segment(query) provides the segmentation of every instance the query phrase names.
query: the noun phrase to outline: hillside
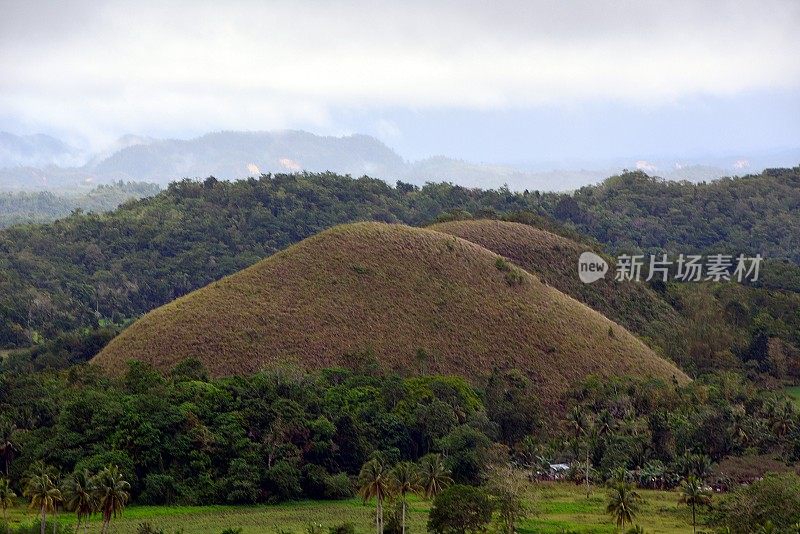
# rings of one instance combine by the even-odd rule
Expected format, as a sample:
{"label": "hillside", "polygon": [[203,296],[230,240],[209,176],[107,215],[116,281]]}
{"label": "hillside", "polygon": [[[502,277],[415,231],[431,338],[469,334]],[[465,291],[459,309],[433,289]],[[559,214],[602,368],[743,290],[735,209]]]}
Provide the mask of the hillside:
{"label": "hillside", "polygon": [[96,164],[91,170],[99,176],[129,176],[165,184],[177,178],[214,176],[221,179],[233,179],[259,175],[260,173],[296,171],[323,172],[329,170],[359,176],[367,174],[381,176],[397,176],[405,164],[401,157],[378,140],[370,136],[356,135],[339,137],[319,136],[303,131],[275,131],[271,132],[217,132],[187,140],[155,140],[122,149]]}
{"label": "hillside", "polygon": [[[423,226],[439,219],[483,217],[517,219],[585,243],[580,232],[587,232],[602,240],[586,247],[604,247],[603,239],[610,240],[614,249],[686,252],[707,250],[707,226],[699,225],[696,234],[691,231],[694,219],[713,218],[716,242],[722,250],[752,252],[745,244],[755,241],[768,257],[796,257],[796,233],[787,230],[798,225],[800,210],[790,209],[796,201],[797,170],[786,169],[756,176],[701,185],[664,183],[638,174],[612,178],[600,187],[580,191],[572,211],[568,196],[465,188],[438,182],[419,188],[403,182],[392,188],[381,180],[364,177],[357,179],[331,174],[281,174],[234,182],[212,180],[175,182],[155,197],[129,202],[112,212],[101,214],[74,214],[50,224],[18,226],[0,230],[0,348],[27,347],[31,339],[67,345],[68,350],[37,346],[50,355],[36,358],[36,367],[62,367],[65,361],[82,361],[89,352],[73,337],[112,322],[118,325],[250,265],[311,235],[341,223],[373,220]],[[748,287],[745,310],[732,301],[739,299],[714,289],[668,287],[654,293],[694,325],[714,325],[722,319],[738,341],[729,344],[715,327],[716,349],[707,348],[708,334],[699,330],[690,336],[668,328],[659,339],[658,333],[672,322],[670,310],[653,307],[652,292],[608,293],[602,285],[578,286],[572,260],[544,255],[526,259],[517,255],[518,262],[541,274],[545,281],[619,321],[690,372],[697,352],[720,355],[728,367],[763,353],[762,337],[777,337],[799,348],[800,267],[793,263],[768,261],[757,288]],[[637,224],[655,230],[636,235]],[[546,217],[551,214],[562,219],[559,225]],[[599,199],[606,197],[610,208],[605,209]],[[669,234],[681,235],[680,241],[669,238]]]}
{"label": "hillside", "polygon": [[75,194],[56,194],[48,191],[30,192],[0,192],[0,228],[4,228],[12,225],[47,222],[70,215],[74,210],[81,210],[85,212],[104,212],[112,210],[127,201],[155,195],[161,190],[157,184],[138,182],[116,182],[111,184],[98,186],[85,193]]}
{"label": "hillside", "polygon": [[488,374],[493,367],[523,369],[537,385],[541,401],[551,406],[574,384],[589,374],[649,376],[685,381],[686,376],[669,362],[661,359],[625,329],[475,244],[434,231],[379,223],[362,223],[336,227],[306,240],[251,267],[150,312],[118,336],[92,361],[111,372],[118,372],[129,359],[140,359],[166,371],[187,357],[198,357],[213,375],[248,374],[270,364],[292,362],[309,369],[354,363],[356,354],[372,353],[384,369],[460,374],[475,380]]}
{"label": "hillside", "polygon": [[784,258],[800,265],[800,166],[789,169],[767,169],[763,173],[739,178],[725,178],[707,183],[670,182],[639,172],[631,172],[611,177],[598,186],[581,188],[573,196],[563,197],[547,211],[556,218],[574,224],[578,230],[617,250],[680,253],[715,253],[760,255],[774,259]]}
{"label": "hillside", "polygon": [[235,272],[320,231],[342,223],[375,220],[416,225],[428,224],[444,211],[456,208],[472,211],[491,210],[505,211],[522,209],[524,204],[521,196],[500,196],[494,191],[469,190],[447,184],[432,184],[419,189],[404,183],[394,189],[381,180],[363,177],[358,179],[328,173],[315,175],[281,174],[234,182],[213,180],[175,182],[155,197],[129,202],[112,212],[100,214],[74,214],[51,224],[18,226],[0,230],[0,348],[27,346],[30,338],[52,339],[63,332],[97,326],[99,319],[120,320],[141,315],[182,295]]}
{"label": "hillside", "polygon": [[80,151],[64,142],[51,136],[42,134],[20,136],[8,132],[0,131],[0,168],[26,166],[74,165],[81,161]]}
{"label": "hillside", "polygon": [[583,252],[593,248],[541,229],[519,223],[494,220],[467,220],[434,224],[431,229],[453,235],[471,241],[507,258],[528,271],[537,274],[546,283],[582,302],[629,329],[656,342],[673,329],[679,318],[674,309],[644,284],[621,284],[613,282],[613,261],[610,275],[592,284],[583,284],[577,276],[578,257]]}

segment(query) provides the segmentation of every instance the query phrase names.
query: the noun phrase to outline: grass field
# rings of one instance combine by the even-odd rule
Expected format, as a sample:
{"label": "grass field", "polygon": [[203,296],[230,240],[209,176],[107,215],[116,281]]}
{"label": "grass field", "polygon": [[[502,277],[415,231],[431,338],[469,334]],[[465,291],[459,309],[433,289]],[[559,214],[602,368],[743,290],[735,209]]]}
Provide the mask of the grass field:
{"label": "grass field", "polygon": [[588,376],[651,376],[688,382],[684,373],[660,357],[622,327],[478,245],[443,233],[398,225],[362,223],[336,227],[305,240],[250,267],[152,311],[117,336],[92,361],[112,373],[120,373],[129,359],[141,359],[164,371],[188,357],[198,357],[213,376],[246,375],[271,365],[294,362],[311,370],[352,363],[346,356],[370,349],[384,369],[412,372],[420,368],[418,348],[430,355],[426,365],[429,372],[461,375],[471,380],[480,380],[495,367],[525,370],[537,385],[541,403],[554,405],[561,396]]}
{"label": "grass field", "polygon": [[789,396],[793,398],[796,406],[800,409],[800,385],[796,386],[792,386],[785,389],[785,391]]}
{"label": "grass field", "polygon": [[[173,506],[169,507],[133,506],[127,509],[122,517],[112,523],[112,532],[119,534],[135,534],[138,525],[146,521],[170,534],[179,528],[186,534],[217,534],[229,527],[242,528],[244,534],[288,532],[303,533],[311,523],[321,524],[325,528],[345,522],[352,522],[359,533],[371,533],[374,510],[372,503],[365,505],[358,499],[343,501],[306,501],[276,505],[248,506],[213,506],[193,507]],[[606,494],[602,488],[594,488],[591,497],[587,500],[582,487],[564,483],[542,483],[530,489],[529,504],[535,513],[519,525],[518,531],[525,533],[559,533],[566,529],[582,532],[613,533],[615,529],[605,512]],[[636,521],[649,533],[684,533],[691,529],[689,508],[677,505],[678,495],[674,492],[641,490],[645,502]],[[430,503],[414,498],[410,504],[409,525],[408,532],[424,533]],[[15,508],[9,512],[13,524],[32,521],[33,513],[21,508]],[[61,515],[60,521],[74,529],[74,518]],[[93,517],[94,527],[90,526],[90,532],[99,531],[99,522]]]}

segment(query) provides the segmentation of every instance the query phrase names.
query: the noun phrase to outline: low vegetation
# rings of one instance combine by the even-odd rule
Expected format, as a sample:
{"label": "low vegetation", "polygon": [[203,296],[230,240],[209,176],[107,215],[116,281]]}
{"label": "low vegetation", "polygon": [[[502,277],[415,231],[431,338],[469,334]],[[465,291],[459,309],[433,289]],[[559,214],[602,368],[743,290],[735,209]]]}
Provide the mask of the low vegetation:
{"label": "low vegetation", "polygon": [[596,245],[579,242],[530,225],[509,221],[483,219],[454,221],[431,225],[431,229],[456,236],[478,244],[508,259],[524,269],[535,274],[545,283],[593,308],[621,325],[645,338],[661,343],[663,339],[673,332],[680,319],[677,311],[646,284],[621,284],[613,282],[614,266],[612,258],[607,258],[610,264],[610,272],[607,277],[592,284],[583,284],[577,276],[578,257],[588,249],[601,253]]}

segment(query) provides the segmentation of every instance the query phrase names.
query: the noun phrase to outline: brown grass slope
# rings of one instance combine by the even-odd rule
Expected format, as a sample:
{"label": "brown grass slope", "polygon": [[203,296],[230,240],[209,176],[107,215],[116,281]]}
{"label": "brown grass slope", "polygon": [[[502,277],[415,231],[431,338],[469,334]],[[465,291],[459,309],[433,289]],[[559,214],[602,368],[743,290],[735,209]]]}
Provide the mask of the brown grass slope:
{"label": "brown grass slope", "polygon": [[303,241],[252,266],[150,312],[116,338],[92,361],[113,373],[122,370],[126,361],[137,358],[165,371],[186,357],[198,357],[213,375],[247,374],[276,363],[294,362],[310,370],[352,362],[346,355],[371,350],[383,367],[411,374],[420,371],[418,348],[430,355],[424,366],[428,372],[460,374],[477,382],[494,368],[518,368],[528,373],[541,390],[543,403],[551,405],[566,390],[588,374],[653,376],[686,381],[684,373],[658,356],[619,325],[508,263],[480,245],[432,230],[376,223],[360,223],[336,227]]}
{"label": "brown grass slope", "polygon": [[605,278],[590,284],[585,284],[580,281],[577,270],[578,258],[582,252],[593,248],[541,229],[519,223],[494,220],[467,220],[449,222],[432,225],[430,229],[453,235],[481,245],[489,250],[507,258],[524,269],[539,276],[542,281],[580,301],[644,338],[653,346],[661,346],[675,331],[680,318],[675,309],[645,284],[629,282],[621,283],[613,282],[614,270],[613,262]]}

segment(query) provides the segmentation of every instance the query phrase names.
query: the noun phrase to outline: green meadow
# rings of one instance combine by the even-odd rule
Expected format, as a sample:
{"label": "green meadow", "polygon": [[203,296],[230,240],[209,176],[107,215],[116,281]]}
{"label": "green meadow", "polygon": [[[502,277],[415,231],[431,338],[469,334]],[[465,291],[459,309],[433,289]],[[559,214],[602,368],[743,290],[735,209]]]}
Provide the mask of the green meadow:
{"label": "green meadow", "polygon": [[800,409],[800,385],[792,386],[785,389],[785,392],[793,399],[796,406]]}
{"label": "green meadow", "polygon": [[[246,506],[132,506],[125,510],[123,516],[112,522],[111,532],[118,534],[136,534],[138,525],[146,521],[169,534],[181,529],[184,534],[218,534],[225,528],[241,528],[243,534],[253,534],[287,532],[304,533],[311,524],[321,525],[324,529],[350,521],[358,533],[370,533],[374,531],[374,503],[364,504],[359,498],[342,501],[303,501],[270,505]],[[615,528],[605,510],[607,500],[604,488],[593,488],[591,496],[587,500],[584,488],[570,483],[540,483],[530,488],[528,502],[531,512],[526,520],[521,522],[517,530],[522,533],[560,533],[564,531],[574,531],[586,533],[613,533]],[[689,508],[678,504],[678,492],[639,490],[644,500],[636,522],[649,534],[685,533],[691,528]],[[414,497],[410,502],[408,532],[425,532],[430,503]],[[18,506],[9,512],[13,525],[33,522],[35,513]],[[75,530],[74,516],[61,513],[59,517],[67,532]],[[98,532],[100,527],[99,517],[94,517],[88,532]]]}

